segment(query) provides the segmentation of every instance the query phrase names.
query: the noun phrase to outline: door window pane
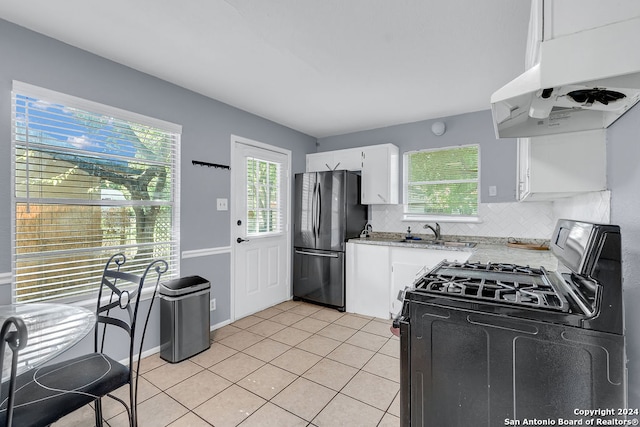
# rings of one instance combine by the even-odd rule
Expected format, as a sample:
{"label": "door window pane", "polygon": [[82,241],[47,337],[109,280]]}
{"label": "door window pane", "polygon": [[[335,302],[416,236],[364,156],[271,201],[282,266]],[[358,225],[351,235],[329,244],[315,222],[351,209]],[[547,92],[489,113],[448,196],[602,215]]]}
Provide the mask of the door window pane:
{"label": "door window pane", "polygon": [[281,164],[251,157],[247,157],[246,161],[247,179],[247,228],[246,232],[247,236],[255,236],[263,234],[270,234],[282,232],[282,212],[280,188],[281,181]]}

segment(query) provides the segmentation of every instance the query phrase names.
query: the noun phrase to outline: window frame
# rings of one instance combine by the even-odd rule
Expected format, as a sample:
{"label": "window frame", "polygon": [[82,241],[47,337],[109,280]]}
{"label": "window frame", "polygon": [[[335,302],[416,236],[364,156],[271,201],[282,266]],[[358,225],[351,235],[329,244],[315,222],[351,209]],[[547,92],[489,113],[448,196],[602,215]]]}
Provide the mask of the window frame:
{"label": "window frame", "polygon": [[[438,147],[407,151],[403,153],[403,180],[402,184],[403,198],[403,221],[415,222],[419,221],[463,223],[477,223],[482,222],[480,216],[480,198],[481,156],[481,148],[479,143],[473,144],[464,144],[453,146]],[[468,147],[477,147],[477,153],[478,168],[477,177],[477,215],[472,215],[420,214],[407,212],[409,203],[408,197],[409,177],[408,165],[409,158],[412,154],[428,152],[444,151],[458,149]]]}
{"label": "window frame", "polygon": [[[170,206],[171,210],[170,217],[171,225],[169,233],[169,240],[154,241],[151,245],[139,242],[123,245],[109,245],[113,253],[132,247],[166,245],[169,249],[168,255],[164,258],[169,264],[169,271],[163,276],[167,278],[180,276],[180,153],[182,126],[129,111],[14,80],[11,95],[11,192],[11,245],[12,267],[11,300],[16,303],[59,302],[65,303],[91,300],[97,292],[97,288],[75,294],[72,288],[66,288],[66,293],[51,296],[41,295],[33,299],[19,298],[17,280],[19,256],[17,252],[18,247],[17,210],[18,205],[26,203],[67,206],[75,205],[101,208],[107,206],[130,208],[134,206],[150,206],[155,205]],[[18,196],[17,177],[18,151],[29,147],[29,142],[19,141],[18,135],[17,96],[34,98],[40,101],[88,112],[96,117],[109,118],[125,121],[137,126],[148,127],[170,135],[171,142],[168,146],[170,153],[167,161],[162,163],[170,173],[168,201],[162,202],[151,200],[144,201],[134,200],[122,201],[118,199],[76,199],[72,197],[55,198],[51,197],[31,197],[29,189],[26,196]],[[77,154],[92,157],[100,157],[99,153],[93,153],[88,150],[77,149]],[[145,165],[160,164],[151,159],[137,162]],[[75,151],[62,148],[60,152]],[[100,246],[96,246],[87,250],[96,250]],[[47,255],[45,250],[38,254]],[[74,136],[69,132],[68,138]],[[41,289],[35,293],[43,293]],[[27,170],[31,166],[27,163]],[[100,275],[104,264],[100,268]],[[104,179],[99,177],[98,182]]]}

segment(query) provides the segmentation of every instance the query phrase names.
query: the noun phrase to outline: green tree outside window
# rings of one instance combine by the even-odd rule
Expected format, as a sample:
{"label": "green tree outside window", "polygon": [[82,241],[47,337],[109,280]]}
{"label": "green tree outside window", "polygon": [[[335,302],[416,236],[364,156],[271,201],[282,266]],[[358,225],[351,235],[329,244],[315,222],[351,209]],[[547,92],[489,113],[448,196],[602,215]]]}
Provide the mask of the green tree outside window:
{"label": "green tree outside window", "polygon": [[477,216],[478,211],[479,149],[477,145],[410,152],[405,154],[406,181],[405,186],[405,214],[410,215]]}

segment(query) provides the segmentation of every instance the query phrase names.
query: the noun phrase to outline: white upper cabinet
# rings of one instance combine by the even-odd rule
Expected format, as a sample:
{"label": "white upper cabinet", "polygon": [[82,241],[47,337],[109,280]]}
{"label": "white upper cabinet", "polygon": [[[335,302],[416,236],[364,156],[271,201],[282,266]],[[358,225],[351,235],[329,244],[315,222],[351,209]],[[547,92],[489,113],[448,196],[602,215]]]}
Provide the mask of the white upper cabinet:
{"label": "white upper cabinet", "polygon": [[537,137],[533,138],[519,138],[518,143],[518,200],[551,200],[586,192],[601,191],[606,189],[606,130],[595,130]]}
{"label": "white upper cabinet", "polygon": [[362,174],[362,204],[398,204],[399,182],[399,151],[398,147],[392,144],[384,144],[380,145],[363,147]]}
{"label": "white upper cabinet", "polygon": [[540,43],[565,36],[619,22],[640,16],[640,2],[636,0],[619,0],[615,2],[596,0],[532,0],[531,14],[529,24],[525,63],[525,68],[529,69],[539,62]]}
{"label": "white upper cabinet", "polygon": [[543,9],[537,13],[542,13],[543,17],[544,40],[549,40],[582,31],[596,28],[640,16],[640,2],[636,0],[619,0],[614,2],[598,0],[544,0]]}
{"label": "white upper cabinet", "polygon": [[361,204],[397,204],[399,191],[399,148],[392,144],[380,144],[355,148],[307,154],[306,159],[306,172],[318,172],[334,170],[342,170],[361,171]]}
{"label": "white upper cabinet", "polygon": [[352,149],[348,149],[309,154],[306,157],[306,172],[319,172],[335,170],[353,170],[358,171],[362,169],[362,151],[359,147]]}

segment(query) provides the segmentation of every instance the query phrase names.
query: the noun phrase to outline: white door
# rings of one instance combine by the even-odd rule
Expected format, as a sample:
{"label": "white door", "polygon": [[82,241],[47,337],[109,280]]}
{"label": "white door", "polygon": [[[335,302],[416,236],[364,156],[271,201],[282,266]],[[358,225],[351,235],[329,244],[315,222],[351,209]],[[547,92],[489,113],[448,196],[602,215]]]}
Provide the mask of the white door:
{"label": "white door", "polygon": [[290,259],[291,255],[289,226],[290,196],[290,151],[237,137],[232,135],[232,208],[231,213],[233,270],[232,283],[233,307],[232,318],[237,319],[256,312],[290,298]]}

